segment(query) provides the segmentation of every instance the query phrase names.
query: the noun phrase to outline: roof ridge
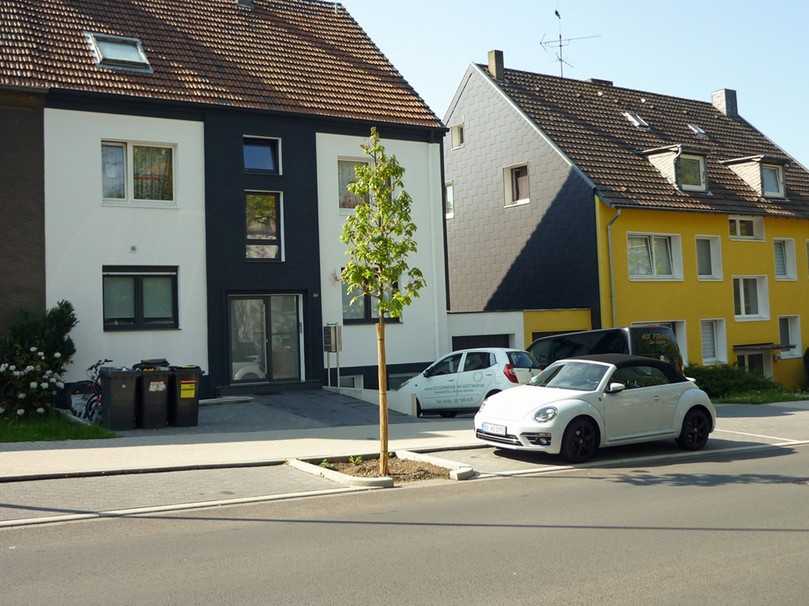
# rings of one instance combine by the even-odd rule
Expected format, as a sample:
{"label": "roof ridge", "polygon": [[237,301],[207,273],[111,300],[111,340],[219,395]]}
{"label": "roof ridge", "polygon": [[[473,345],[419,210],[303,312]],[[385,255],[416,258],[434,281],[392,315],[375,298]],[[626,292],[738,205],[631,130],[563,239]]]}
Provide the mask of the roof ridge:
{"label": "roof ridge", "polygon": [[[601,90],[605,90],[615,89],[628,92],[651,95],[673,99],[680,101],[685,101],[702,104],[714,108],[713,104],[709,101],[663,93],[614,85],[607,85],[591,82],[585,79],[563,77],[544,73],[505,67],[506,71],[516,72],[533,76],[585,85],[597,88]],[[488,71],[486,64],[477,64],[481,67]]]}

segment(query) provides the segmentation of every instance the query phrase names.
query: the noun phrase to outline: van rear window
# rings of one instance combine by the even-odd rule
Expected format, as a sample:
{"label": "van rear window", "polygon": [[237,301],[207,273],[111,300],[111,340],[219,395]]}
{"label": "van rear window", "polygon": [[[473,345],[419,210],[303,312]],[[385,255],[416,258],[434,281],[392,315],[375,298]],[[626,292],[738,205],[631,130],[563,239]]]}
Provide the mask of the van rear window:
{"label": "van rear window", "polygon": [[544,367],[558,360],[573,357],[585,355],[611,353],[629,353],[629,344],[625,332],[620,329],[602,330],[553,336],[541,339],[532,344],[528,350],[537,361],[540,367]]}
{"label": "van rear window", "polygon": [[514,368],[538,368],[538,365],[531,355],[521,351],[509,351],[507,354],[509,361]]}

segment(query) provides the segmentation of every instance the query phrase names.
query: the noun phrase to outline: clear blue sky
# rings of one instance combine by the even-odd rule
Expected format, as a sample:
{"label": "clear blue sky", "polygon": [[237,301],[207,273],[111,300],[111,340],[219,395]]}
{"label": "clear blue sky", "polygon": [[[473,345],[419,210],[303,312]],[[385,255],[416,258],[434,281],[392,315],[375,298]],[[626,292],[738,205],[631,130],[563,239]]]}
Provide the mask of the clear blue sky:
{"label": "clear blue sky", "polygon": [[565,50],[572,67],[564,75],[581,79],[596,77],[613,80],[616,85],[709,101],[712,90],[731,87],[738,91],[740,114],[800,161],[809,165],[809,132],[806,106],[809,99],[809,2],[796,0],[680,0],[676,2],[605,0],[414,0],[343,0],[343,4],[441,118],[466,68],[470,62],[485,63],[488,49],[503,49],[507,67],[558,74],[558,66],[539,44],[542,35],[559,35],[554,9],[560,9],[565,37],[600,34],[600,38],[580,41]]}

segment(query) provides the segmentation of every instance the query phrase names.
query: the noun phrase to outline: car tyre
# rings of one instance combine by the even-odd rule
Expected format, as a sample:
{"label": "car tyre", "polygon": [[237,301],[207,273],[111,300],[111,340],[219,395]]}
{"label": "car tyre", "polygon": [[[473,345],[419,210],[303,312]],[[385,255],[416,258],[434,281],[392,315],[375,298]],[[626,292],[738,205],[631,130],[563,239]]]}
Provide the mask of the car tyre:
{"label": "car tyre", "polygon": [[420,403],[417,399],[416,402],[416,414],[417,418],[421,418],[425,415],[423,415],[423,411]]}
{"label": "car tyre", "polygon": [[594,422],[587,418],[581,417],[575,419],[569,423],[563,435],[561,449],[561,454],[564,459],[572,463],[578,463],[586,461],[594,457],[599,447],[598,430]]}
{"label": "car tyre", "polygon": [[691,408],[684,418],[680,435],[677,439],[678,446],[685,450],[694,451],[704,449],[709,437],[711,421],[707,412],[701,408]]}

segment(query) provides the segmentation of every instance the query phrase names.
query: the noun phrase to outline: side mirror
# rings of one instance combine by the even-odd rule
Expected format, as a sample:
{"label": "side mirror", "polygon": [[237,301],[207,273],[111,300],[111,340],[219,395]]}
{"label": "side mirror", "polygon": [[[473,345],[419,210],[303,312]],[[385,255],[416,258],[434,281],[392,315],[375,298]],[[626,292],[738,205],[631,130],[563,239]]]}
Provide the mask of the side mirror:
{"label": "side mirror", "polygon": [[626,388],[625,384],[616,382],[614,382],[609,384],[605,392],[609,394],[616,394],[621,392],[625,390]]}

